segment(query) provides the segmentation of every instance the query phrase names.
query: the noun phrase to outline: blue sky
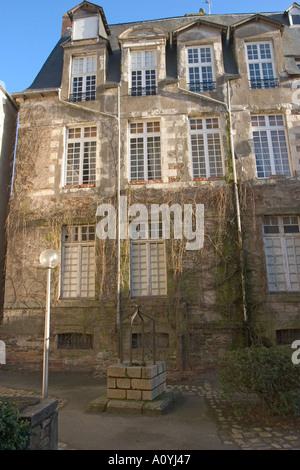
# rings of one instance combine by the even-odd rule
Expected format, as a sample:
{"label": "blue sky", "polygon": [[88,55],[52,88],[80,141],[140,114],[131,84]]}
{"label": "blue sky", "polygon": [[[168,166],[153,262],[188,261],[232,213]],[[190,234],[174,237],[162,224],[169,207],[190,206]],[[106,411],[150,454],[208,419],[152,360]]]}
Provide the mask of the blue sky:
{"label": "blue sky", "polygon": [[[8,92],[12,93],[22,91],[30,86],[39,71],[60,37],[62,18],[63,14],[81,2],[81,0],[14,0],[8,1],[0,0],[0,81],[4,82]],[[205,1],[197,0],[189,0],[185,2],[181,0],[152,0],[146,3],[139,0],[122,1],[114,0],[95,1],[91,2],[102,6],[109,24],[113,24],[152,19],[181,16],[187,13],[196,13],[202,7],[208,15],[208,6]],[[294,2],[283,3],[278,0],[268,0],[260,1],[256,0],[243,2],[235,0],[228,2],[217,0],[212,0],[211,9],[211,14],[250,13],[283,11]]]}

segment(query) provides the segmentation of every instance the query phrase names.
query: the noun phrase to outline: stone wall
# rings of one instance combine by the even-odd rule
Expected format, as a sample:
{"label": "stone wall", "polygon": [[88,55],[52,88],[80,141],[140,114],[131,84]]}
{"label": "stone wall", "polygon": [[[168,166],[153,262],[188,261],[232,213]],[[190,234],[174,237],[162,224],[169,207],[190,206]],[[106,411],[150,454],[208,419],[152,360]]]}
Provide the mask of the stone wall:
{"label": "stone wall", "polygon": [[44,399],[35,404],[29,406],[19,413],[20,419],[23,420],[29,421],[31,428],[31,437],[29,446],[29,450],[57,450],[58,446],[58,413],[57,411],[58,401],[53,399]]}

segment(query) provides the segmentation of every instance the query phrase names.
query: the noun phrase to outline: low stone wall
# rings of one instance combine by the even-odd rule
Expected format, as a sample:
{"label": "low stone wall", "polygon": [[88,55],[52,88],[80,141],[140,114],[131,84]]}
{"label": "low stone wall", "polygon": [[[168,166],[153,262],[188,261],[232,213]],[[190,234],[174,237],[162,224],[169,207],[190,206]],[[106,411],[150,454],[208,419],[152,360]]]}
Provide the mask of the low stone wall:
{"label": "low stone wall", "polygon": [[167,390],[166,385],[166,369],[165,362],[159,362],[155,364],[143,366],[131,366],[128,364],[118,364],[107,367],[107,399],[124,400],[135,400],[152,401]]}
{"label": "low stone wall", "polygon": [[31,436],[29,450],[57,450],[58,446],[58,413],[57,409],[58,405],[58,401],[54,399],[37,400],[39,401],[33,405],[28,406],[19,413],[20,419],[29,421],[31,426]]}

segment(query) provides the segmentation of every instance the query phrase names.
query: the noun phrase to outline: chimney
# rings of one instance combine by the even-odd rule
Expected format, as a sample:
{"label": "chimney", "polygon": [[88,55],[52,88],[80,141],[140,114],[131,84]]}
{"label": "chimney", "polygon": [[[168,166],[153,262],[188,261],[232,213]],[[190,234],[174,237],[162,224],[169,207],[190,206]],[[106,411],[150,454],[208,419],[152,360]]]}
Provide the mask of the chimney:
{"label": "chimney", "polygon": [[61,32],[61,36],[63,36],[67,29],[67,28],[72,27],[72,22],[69,16],[70,15],[64,14],[63,17],[62,28]]}

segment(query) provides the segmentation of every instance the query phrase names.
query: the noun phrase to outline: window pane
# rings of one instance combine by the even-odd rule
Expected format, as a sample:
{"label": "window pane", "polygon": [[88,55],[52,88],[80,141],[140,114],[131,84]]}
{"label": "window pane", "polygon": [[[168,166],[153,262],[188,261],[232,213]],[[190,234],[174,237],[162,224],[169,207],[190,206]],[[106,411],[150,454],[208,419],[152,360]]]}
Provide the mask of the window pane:
{"label": "window pane", "polygon": [[80,176],[80,143],[69,143],[68,146],[67,160],[66,177],[66,184],[69,185],[77,185],[79,184]]}
{"label": "window pane", "polygon": [[166,278],[165,264],[164,245],[161,243],[150,243],[150,265],[151,287],[151,295],[164,295],[167,293]]}
{"label": "window pane", "polygon": [[274,162],[275,166],[276,174],[283,174],[287,176],[290,176],[289,160],[288,156],[288,152],[286,142],[285,133],[282,129],[281,131],[271,131],[271,137],[273,149]]}
{"label": "window pane", "polygon": [[144,296],[148,295],[148,284],[147,261],[146,244],[136,244],[132,243],[131,246],[131,293],[133,297],[138,296]]}
{"label": "window pane", "polygon": [[298,217],[296,216],[290,216],[286,217],[283,217],[283,223],[284,233],[299,233],[299,228]]}
{"label": "window pane", "polygon": [[68,129],[68,134],[66,170],[66,178],[65,185],[95,184],[96,180],[96,167],[97,143],[94,139],[97,137],[97,126],[89,126],[91,127],[79,128],[72,128]]}
{"label": "window pane", "polygon": [[161,165],[160,142],[160,137],[148,137],[147,142],[147,149],[148,171],[148,179],[154,180],[156,179],[160,179],[161,177]]}
{"label": "window pane", "polygon": [[144,138],[132,138],[130,141],[130,147],[131,169],[131,180],[145,180],[144,167]]}
{"label": "window pane", "polygon": [[265,238],[264,242],[265,246],[266,263],[267,271],[268,285],[270,291],[283,291],[287,290],[287,286],[285,272],[284,263],[284,259],[281,242],[280,238],[271,237],[273,238]]}
{"label": "window pane", "polygon": [[269,291],[300,291],[300,242],[298,216],[286,216],[282,217],[270,216],[264,217],[264,241]]}
{"label": "window pane", "polygon": [[167,292],[166,267],[166,262],[164,244],[160,242],[147,242],[143,243],[131,243],[131,293],[133,297],[138,296],[155,295],[165,295]]}
{"label": "window pane", "polygon": [[223,175],[222,153],[220,133],[210,131],[215,129],[218,130],[219,126],[219,122],[217,118],[209,118],[204,120],[198,119],[194,120],[190,120],[191,138],[192,165],[193,169],[193,178],[219,177]]}
{"label": "window pane", "polygon": [[279,233],[279,222],[278,217],[269,216],[267,217],[268,216],[264,217],[264,233],[266,234]]}
{"label": "window pane", "polygon": [[69,227],[64,229],[63,234],[62,277],[62,294],[64,298],[92,298],[95,294],[95,247],[94,243],[95,237],[95,227],[91,226],[79,226],[75,227]]}

